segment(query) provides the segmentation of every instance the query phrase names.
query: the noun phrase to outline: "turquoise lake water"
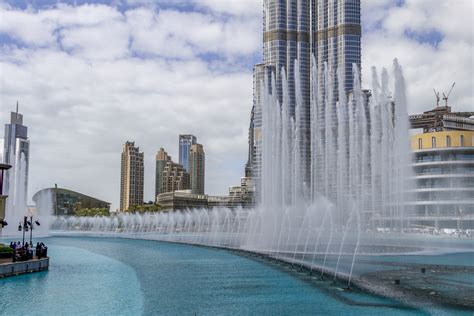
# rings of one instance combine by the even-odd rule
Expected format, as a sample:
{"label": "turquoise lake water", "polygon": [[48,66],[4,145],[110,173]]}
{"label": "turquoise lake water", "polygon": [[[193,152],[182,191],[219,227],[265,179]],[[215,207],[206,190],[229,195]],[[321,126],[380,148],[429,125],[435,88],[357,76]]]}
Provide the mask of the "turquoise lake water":
{"label": "turquoise lake water", "polygon": [[283,267],[253,260],[226,251],[151,241],[105,238],[55,237],[43,240],[48,244],[51,261],[49,271],[8,278],[0,280],[0,314],[7,315],[243,315],[428,315],[427,311],[415,309],[394,301],[358,292],[347,292],[326,282],[312,283],[308,277],[289,272]]}

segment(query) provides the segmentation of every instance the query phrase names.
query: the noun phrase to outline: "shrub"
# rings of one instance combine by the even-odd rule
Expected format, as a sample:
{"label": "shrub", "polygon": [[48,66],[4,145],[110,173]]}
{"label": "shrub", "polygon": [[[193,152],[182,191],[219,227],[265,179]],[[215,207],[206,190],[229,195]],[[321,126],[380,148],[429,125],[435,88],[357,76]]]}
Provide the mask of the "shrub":
{"label": "shrub", "polygon": [[11,247],[3,245],[0,245],[0,253],[10,253],[10,254],[14,252],[14,251]]}

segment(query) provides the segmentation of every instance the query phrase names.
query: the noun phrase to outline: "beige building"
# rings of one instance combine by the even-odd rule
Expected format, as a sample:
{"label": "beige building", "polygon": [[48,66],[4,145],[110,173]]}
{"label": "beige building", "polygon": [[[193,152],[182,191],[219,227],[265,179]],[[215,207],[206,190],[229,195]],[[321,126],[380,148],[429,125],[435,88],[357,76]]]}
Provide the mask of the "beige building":
{"label": "beige building", "polygon": [[250,208],[254,206],[255,188],[255,180],[250,177],[242,177],[240,186],[234,186],[229,188],[229,197],[227,206],[230,208],[242,207],[245,208]]}
{"label": "beige building", "polygon": [[144,192],[144,154],[139,152],[139,147],[135,147],[134,142],[126,142],[123,147],[121,159],[121,181],[120,204],[120,211],[127,211],[131,205],[143,205]]}
{"label": "beige building", "polygon": [[190,209],[196,208],[197,209],[204,208],[208,208],[208,198],[206,195],[192,194],[190,190],[185,190],[181,191],[178,191],[163,193],[158,196],[157,201],[160,206],[162,206],[165,211],[170,211]]}
{"label": "beige building", "polygon": [[198,194],[203,195],[205,191],[205,153],[201,144],[195,144],[191,146],[189,154],[189,164],[188,162],[190,177],[191,185],[191,189],[193,194]]}
{"label": "beige building", "polygon": [[167,162],[171,161],[171,158],[163,148],[162,149],[161,147],[156,156],[156,164],[155,185],[155,198],[160,194],[166,192],[164,191],[163,190],[163,172],[167,164]]}
{"label": "beige building", "polygon": [[162,172],[161,192],[158,194],[171,192],[179,190],[186,190],[190,189],[190,175],[186,171],[182,165],[175,163],[168,159],[165,164],[164,168]]}

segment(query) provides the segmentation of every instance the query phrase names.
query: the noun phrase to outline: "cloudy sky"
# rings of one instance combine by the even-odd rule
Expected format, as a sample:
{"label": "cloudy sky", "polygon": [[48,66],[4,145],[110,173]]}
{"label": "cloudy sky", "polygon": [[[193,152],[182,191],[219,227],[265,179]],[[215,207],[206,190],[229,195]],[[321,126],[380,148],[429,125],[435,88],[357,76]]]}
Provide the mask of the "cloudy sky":
{"label": "cloudy sky", "polygon": [[[31,142],[30,195],[43,188],[57,185],[99,197],[113,203],[113,208],[118,207],[121,145],[127,140],[135,141],[145,153],[145,200],[154,200],[154,154],[162,146],[177,160],[179,133],[193,133],[204,146],[206,153],[206,189],[209,194],[226,194],[229,185],[239,184],[247,154],[247,131],[252,99],[252,65],[262,60],[262,5],[261,0],[80,0],[72,1],[44,0],[0,0],[0,125],[6,123],[18,99]],[[363,66],[364,86],[370,87],[370,66],[390,67],[393,58],[397,56],[404,68],[408,86],[410,112],[429,110],[435,103],[432,88],[446,92],[455,80],[457,82],[449,102],[459,110],[473,110],[473,48],[474,42],[473,5],[471,0],[363,0]]]}

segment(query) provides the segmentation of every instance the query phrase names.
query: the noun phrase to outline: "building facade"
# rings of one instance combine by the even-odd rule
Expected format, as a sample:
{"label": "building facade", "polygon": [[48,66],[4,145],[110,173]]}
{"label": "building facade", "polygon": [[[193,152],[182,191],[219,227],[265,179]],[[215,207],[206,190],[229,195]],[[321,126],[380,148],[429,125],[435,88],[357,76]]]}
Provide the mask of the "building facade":
{"label": "building facade", "polygon": [[186,190],[190,189],[190,175],[186,171],[182,165],[173,162],[170,160],[167,161],[163,170],[162,175],[161,193],[166,193],[175,191],[180,190]]}
{"label": "building facade", "polygon": [[413,200],[409,204],[413,207],[411,222],[418,227],[432,230],[447,229],[462,231],[474,229],[474,119],[469,117],[469,113],[455,113],[444,107],[438,107],[433,110],[410,117],[412,128],[423,128],[423,133],[412,135],[411,146],[414,153],[414,167],[416,187]]}
{"label": "building facade", "polygon": [[158,204],[162,207],[164,211],[170,211],[190,209],[196,208],[197,209],[204,208],[208,208],[208,197],[205,195],[194,194],[189,190],[182,191],[177,191],[164,193],[160,194],[157,198]]}
{"label": "building facade", "polygon": [[195,144],[191,146],[189,157],[189,170],[191,185],[191,189],[193,194],[203,195],[205,191],[205,153],[202,144]]}
{"label": "building facade", "polygon": [[183,166],[186,171],[189,172],[189,155],[191,148],[191,146],[196,144],[197,142],[197,138],[193,135],[179,135],[179,164]]}
{"label": "building facade", "polygon": [[33,200],[37,206],[42,205],[48,205],[51,203],[53,210],[55,216],[70,216],[75,215],[75,212],[82,209],[94,209],[94,208],[110,210],[110,203],[78,192],[62,188],[47,188],[37,192],[33,196]]}
{"label": "building facade", "polygon": [[161,147],[156,156],[155,182],[155,198],[160,194],[164,192],[163,187],[163,172],[166,166],[167,162],[171,161],[171,158],[163,148],[162,149]]}
{"label": "building facade", "polygon": [[255,183],[253,178],[249,177],[242,177],[240,186],[229,187],[229,195],[228,200],[227,207],[232,209],[238,207],[247,208],[251,208],[255,206],[254,200],[255,192]]}
{"label": "building facade", "polygon": [[126,142],[123,147],[121,159],[121,181],[120,204],[120,211],[127,211],[131,205],[143,205],[144,191],[144,153],[139,151],[139,147],[135,147],[135,142]]}
{"label": "building facade", "polygon": [[[283,95],[284,74],[287,78],[288,90],[288,99],[291,115],[295,115],[296,94],[300,94],[301,100],[300,115],[296,119],[299,124],[301,132],[300,140],[300,155],[305,158],[306,163],[302,167],[302,174],[309,179],[310,160],[311,156],[310,143],[310,126],[311,122],[310,103],[311,93],[310,89],[312,60],[316,63],[319,79],[322,98],[328,100],[327,105],[335,110],[331,111],[336,115],[336,108],[338,80],[338,69],[344,69],[343,85],[347,94],[353,87],[353,64],[361,67],[361,39],[360,0],[264,0],[263,39],[263,64],[256,65],[254,69],[254,132],[252,141],[254,145],[253,176],[258,180],[261,175],[261,97],[262,79],[266,77],[268,71],[275,73],[275,85],[276,91],[271,92],[277,95],[281,103]],[[325,128],[325,108],[321,107],[321,120],[320,128]],[[322,79],[326,72],[330,91],[327,91]],[[331,128],[336,128],[336,123],[333,119]],[[299,92],[296,84],[299,80]]]}
{"label": "building facade", "polygon": [[3,161],[4,163],[12,166],[12,168],[6,172],[4,179],[4,191],[9,197],[9,209],[25,209],[28,192],[28,182],[30,150],[30,143],[28,139],[28,130],[27,126],[23,125],[23,115],[18,112],[18,104],[16,112],[11,112],[10,123],[5,125],[5,133],[3,153]]}

